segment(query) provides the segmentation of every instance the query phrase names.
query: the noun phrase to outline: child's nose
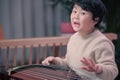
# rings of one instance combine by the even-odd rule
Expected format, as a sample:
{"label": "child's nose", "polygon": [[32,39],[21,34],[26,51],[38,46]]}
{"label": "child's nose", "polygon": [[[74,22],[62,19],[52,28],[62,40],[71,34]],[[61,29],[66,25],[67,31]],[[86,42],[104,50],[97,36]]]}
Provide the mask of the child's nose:
{"label": "child's nose", "polygon": [[75,15],[75,18],[79,18],[79,13],[78,11]]}

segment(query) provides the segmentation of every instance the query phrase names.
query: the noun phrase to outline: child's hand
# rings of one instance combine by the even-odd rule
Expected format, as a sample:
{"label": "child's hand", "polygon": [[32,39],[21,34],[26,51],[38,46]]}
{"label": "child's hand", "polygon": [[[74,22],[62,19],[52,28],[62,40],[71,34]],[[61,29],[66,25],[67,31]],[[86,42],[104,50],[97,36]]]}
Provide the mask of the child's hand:
{"label": "child's hand", "polygon": [[93,59],[86,59],[84,56],[81,61],[84,65],[85,64],[86,65],[81,68],[83,69],[91,72],[100,73],[102,71],[101,67],[96,64]]}
{"label": "child's hand", "polygon": [[49,57],[47,57],[44,61],[43,59],[42,64],[46,65],[50,65],[50,63],[55,63],[55,57],[51,56]]}

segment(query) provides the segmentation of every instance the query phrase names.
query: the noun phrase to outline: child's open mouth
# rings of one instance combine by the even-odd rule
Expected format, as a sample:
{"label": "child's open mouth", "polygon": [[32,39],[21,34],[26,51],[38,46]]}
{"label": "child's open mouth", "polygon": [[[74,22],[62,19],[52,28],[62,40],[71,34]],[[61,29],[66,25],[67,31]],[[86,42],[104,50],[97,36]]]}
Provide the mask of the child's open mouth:
{"label": "child's open mouth", "polygon": [[78,28],[80,25],[80,23],[76,22],[74,22],[74,26],[75,24]]}

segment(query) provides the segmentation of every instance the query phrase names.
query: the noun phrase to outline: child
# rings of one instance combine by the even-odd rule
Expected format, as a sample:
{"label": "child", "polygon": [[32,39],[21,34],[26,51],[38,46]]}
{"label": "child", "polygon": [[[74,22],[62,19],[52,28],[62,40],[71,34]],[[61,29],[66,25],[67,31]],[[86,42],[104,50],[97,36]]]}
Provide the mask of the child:
{"label": "child", "polygon": [[85,76],[91,80],[96,80],[100,79],[105,80],[114,80],[118,73],[118,70],[115,62],[114,53],[114,47],[111,41],[106,38],[97,28],[101,21],[106,11],[106,9],[104,5],[101,1],[102,0],[74,0],[74,3],[71,14],[71,23],[73,28],[76,32],[76,33],[72,35],[68,43],[67,47],[67,51],[65,59],[58,57],[52,57],[54,56],[47,57],[43,62],[42,60],[42,64],[47,65],[49,65],[51,62],[58,65],[64,66],[68,66],[73,70],[79,75]]}

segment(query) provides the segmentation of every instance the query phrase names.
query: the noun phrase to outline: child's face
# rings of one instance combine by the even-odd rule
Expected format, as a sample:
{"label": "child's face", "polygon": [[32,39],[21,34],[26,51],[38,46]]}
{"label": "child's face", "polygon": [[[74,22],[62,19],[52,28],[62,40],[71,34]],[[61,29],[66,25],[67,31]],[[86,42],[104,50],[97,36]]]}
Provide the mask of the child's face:
{"label": "child's face", "polygon": [[74,5],[71,15],[71,23],[74,30],[78,32],[88,33],[92,31],[93,31],[94,27],[97,22],[92,19],[92,13],[88,11],[84,10],[79,6],[78,5]]}

